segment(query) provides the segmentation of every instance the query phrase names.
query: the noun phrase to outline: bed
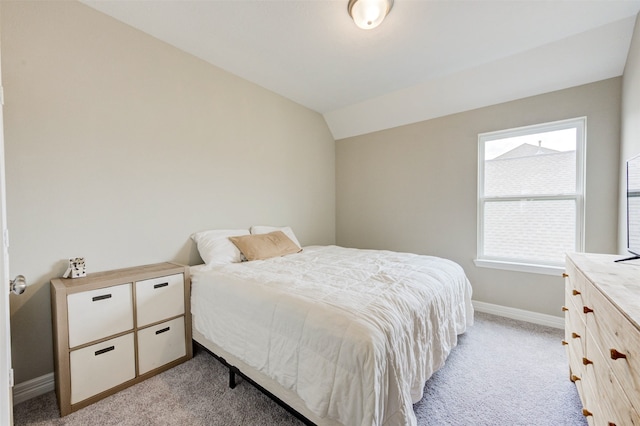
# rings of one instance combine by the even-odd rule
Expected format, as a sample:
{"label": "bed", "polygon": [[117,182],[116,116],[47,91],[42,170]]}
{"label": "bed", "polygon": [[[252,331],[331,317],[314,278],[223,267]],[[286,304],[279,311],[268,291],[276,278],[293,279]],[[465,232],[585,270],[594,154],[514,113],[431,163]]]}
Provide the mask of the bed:
{"label": "bed", "polygon": [[261,260],[244,261],[235,254],[237,261],[191,266],[193,330],[194,341],[214,354],[234,371],[240,372],[307,422],[320,425],[416,425],[413,404],[422,399],[425,381],[443,365],[458,337],[472,322],[471,287],[461,267],[452,261],[435,257],[398,252],[354,249],[335,246],[309,246],[298,252]]}

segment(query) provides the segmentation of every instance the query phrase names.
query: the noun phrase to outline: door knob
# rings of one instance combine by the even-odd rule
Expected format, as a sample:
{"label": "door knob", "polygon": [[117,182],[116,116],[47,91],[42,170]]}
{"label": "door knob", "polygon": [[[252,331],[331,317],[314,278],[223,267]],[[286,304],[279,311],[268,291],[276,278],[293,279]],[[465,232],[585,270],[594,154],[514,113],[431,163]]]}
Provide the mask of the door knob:
{"label": "door knob", "polygon": [[25,290],[27,286],[26,278],[22,275],[17,275],[14,280],[10,280],[10,291],[18,295],[22,294]]}

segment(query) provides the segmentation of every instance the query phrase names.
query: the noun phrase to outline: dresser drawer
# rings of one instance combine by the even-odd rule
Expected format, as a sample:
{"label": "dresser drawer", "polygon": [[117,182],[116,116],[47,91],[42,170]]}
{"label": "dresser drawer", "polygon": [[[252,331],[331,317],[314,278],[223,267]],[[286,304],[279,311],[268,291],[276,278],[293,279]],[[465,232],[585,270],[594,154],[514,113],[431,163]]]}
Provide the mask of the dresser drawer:
{"label": "dresser drawer", "polygon": [[143,329],[138,331],[138,350],[139,374],[143,374],[186,355],[185,334],[185,328],[184,317],[179,317],[172,320]]}
{"label": "dresser drawer", "polygon": [[177,274],[136,282],[137,327],[140,327],[172,317],[184,314],[184,274]]}
{"label": "dresser drawer", "polygon": [[570,377],[573,382],[582,378],[583,372],[583,368],[582,359],[584,355],[584,337],[586,328],[579,318],[579,314],[571,301],[567,299],[566,304],[567,309],[565,312],[565,338],[567,354],[570,368]]}
{"label": "dresser drawer", "polygon": [[598,416],[600,411],[600,407],[598,404],[598,398],[591,384],[588,381],[582,380],[576,383],[579,395],[583,405],[582,413],[585,417],[589,426],[597,425],[600,426],[601,422],[596,422],[596,418],[593,416]]}
{"label": "dresser drawer", "polygon": [[598,424],[631,425],[640,425],[640,419],[630,403],[627,393],[623,390],[618,379],[610,367],[607,357],[602,351],[594,335],[588,334],[586,340],[586,348],[585,359],[588,360],[584,368],[585,382],[589,383],[596,394],[596,397],[599,402],[599,418],[596,418]]}
{"label": "dresser drawer", "polygon": [[607,426],[617,426],[640,425],[640,414],[632,408],[628,407],[623,411],[619,411],[612,407],[607,403],[601,405],[602,412],[599,418],[599,424]]}
{"label": "dresser drawer", "polygon": [[569,300],[577,307],[579,312],[582,312],[585,303],[586,289],[591,285],[581,272],[574,269],[567,268],[568,276],[565,282],[566,297],[566,302],[569,303]]}
{"label": "dresser drawer", "polygon": [[582,306],[579,307],[574,304],[573,298],[574,297],[567,293],[565,303],[565,340],[570,343],[579,345],[582,349],[581,352],[584,353],[584,336],[586,332],[586,327],[584,315],[582,311]]}
{"label": "dresser drawer", "polygon": [[575,342],[569,341],[568,345],[566,346],[567,354],[569,360],[570,374],[570,379],[575,382],[579,380],[583,379],[584,373],[584,366],[582,362],[584,355],[583,349],[580,345]]}
{"label": "dresser drawer", "polygon": [[74,293],[67,296],[69,347],[73,348],[80,345],[133,329],[133,317],[132,284],[128,283],[84,292]]}
{"label": "dresser drawer", "polygon": [[70,352],[71,390],[71,405],[114,387],[122,383],[135,378],[135,353],[133,332],[126,335]]}
{"label": "dresser drawer", "polygon": [[587,291],[589,299],[588,308],[594,311],[584,315],[587,322],[587,332],[597,337],[597,344],[602,353],[603,361],[617,378],[619,382],[636,411],[640,411],[640,332],[628,322],[624,316],[605,298],[597,288],[593,287]]}

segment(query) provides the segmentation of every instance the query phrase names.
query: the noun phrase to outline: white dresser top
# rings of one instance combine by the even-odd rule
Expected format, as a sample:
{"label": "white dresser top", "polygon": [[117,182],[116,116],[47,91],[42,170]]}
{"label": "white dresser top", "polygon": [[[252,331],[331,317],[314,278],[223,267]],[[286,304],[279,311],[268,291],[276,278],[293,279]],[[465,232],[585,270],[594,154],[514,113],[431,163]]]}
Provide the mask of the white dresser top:
{"label": "white dresser top", "polygon": [[624,315],[634,324],[636,328],[640,329],[640,259],[621,262],[615,262],[615,260],[624,258],[624,255],[617,255],[582,253],[571,253],[567,255],[572,262],[613,304],[617,306]]}

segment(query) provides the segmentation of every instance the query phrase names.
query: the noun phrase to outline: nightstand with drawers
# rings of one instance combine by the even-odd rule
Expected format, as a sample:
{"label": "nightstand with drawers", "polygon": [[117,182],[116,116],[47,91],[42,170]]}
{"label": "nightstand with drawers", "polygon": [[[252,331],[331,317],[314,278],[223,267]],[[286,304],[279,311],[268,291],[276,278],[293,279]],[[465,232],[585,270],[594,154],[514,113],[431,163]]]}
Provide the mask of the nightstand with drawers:
{"label": "nightstand with drawers", "polygon": [[51,295],[53,326],[56,392],[61,415],[66,415],[185,361],[192,358],[190,303],[190,283],[188,266],[172,263],[156,264],[91,274],[83,278],[65,279],[59,278],[51,281]]}

